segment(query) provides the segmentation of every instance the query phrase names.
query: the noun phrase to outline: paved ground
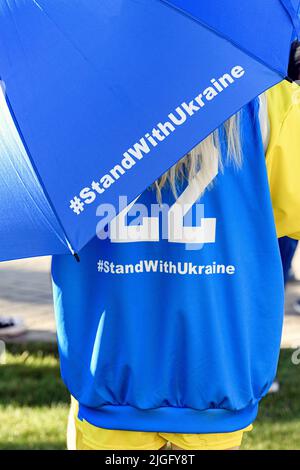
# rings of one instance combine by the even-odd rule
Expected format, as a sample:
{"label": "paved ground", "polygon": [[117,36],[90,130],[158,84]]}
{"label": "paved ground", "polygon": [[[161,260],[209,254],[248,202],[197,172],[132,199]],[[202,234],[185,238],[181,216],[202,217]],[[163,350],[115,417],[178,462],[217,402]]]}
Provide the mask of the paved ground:
{"label": "paved ground", "polygon": [[[49,272],[50,268],[50,258],[40,258],[32,260],[23,260],[0,264],[0,315],[10,316],[13,315],[24,318],[28,327],[28,333],[19,338],[18,341],[36,340],[41,341],[55,341],[55,326],[52,301],[50,276]],[[282,344],[283,347],[300,347],[300,315],[294,314],[292,306],[294,301],[300,297],[300,282],[289,285],[287,289],[285,324],[284,328]],[[300,248],[294,262],[294,268],[297,278],[300,279]]]}
{"label": "paved ground", "polygon": [[52,341],[56,340],[51,288],[50,267],[50,258],[43,257],[30,260],[20,260],[0,264],[0,315],[7,316],[15,316],[22,317],[28,327],[28,333],[17,339],[21,341],[29,340]]}

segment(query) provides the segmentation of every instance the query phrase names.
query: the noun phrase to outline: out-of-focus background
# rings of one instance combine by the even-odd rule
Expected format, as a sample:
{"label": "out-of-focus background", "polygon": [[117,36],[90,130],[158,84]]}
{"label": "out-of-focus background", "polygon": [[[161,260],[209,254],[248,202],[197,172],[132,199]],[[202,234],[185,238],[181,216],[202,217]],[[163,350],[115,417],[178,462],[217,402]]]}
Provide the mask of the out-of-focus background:
{"label": "out-of-focus background", "polygon": [[[18,317],[24,320],[27,330],[24,334],[0,342],[0,449],[66,449],[66,427],[69,403],[69,396],[60,378],[51,289],[50,266],[50,257],[4,263],[0,265],[0,317]],[[262,403],[254,431],[246,435],[243,446],[244,449],[300,449],[300,348],[300,315],[294,307],[300,297],[300,249],[298,248],[293,264],[293,280],[287,284],[285,321],[282,342],[282,348],[278,374],[279,391],[268,395]]]}

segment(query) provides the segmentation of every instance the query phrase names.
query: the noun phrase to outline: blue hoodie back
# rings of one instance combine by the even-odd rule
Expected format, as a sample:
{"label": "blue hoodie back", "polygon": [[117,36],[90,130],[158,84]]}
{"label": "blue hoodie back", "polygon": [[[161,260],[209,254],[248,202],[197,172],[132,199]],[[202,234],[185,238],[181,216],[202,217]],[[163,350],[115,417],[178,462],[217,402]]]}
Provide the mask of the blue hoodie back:
{"label": "blue hoodie back", "polygon": [[[229,432],[244,428],[255,419],[260,399],[266,394],[275,376],[280,345],[283,314],[283,278],[267,176],[264,151],[259,121],[259,102],[258,98],[241,111],[241,132],[244,164],[239,171],[228,163],[221,172],[216,167],[213,185],[202,194],[196,184],[178,183],[178,201],[167,186],[162,192],[162,201],[169,205],[166,218],[158,213],[149,217],[151,207],[157,207],[155,190],[147,188],[127,214],[123,213],[111,226],[111,239],[100,240],[97,236],[80,254],[80,264],[71,256],[54,256],[52,270],[62,375],[71,394],[79,401],[79,417],[96,426],[111,429],[186,433],[214,433]],[[192,203],[184,218],[175,213],[174,203]],[[223,157],[226,161],[226,141],[222,128],[220,132]],[[137,213],[147,207],[148,212],[137,220]]]}

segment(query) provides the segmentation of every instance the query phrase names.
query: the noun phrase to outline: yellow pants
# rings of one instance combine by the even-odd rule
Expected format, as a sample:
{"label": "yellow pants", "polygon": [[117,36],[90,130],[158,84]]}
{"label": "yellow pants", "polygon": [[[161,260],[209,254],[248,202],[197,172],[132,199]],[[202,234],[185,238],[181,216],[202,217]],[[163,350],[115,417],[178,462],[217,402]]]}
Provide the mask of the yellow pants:
{"label": "yellow pants", "polygon": [[78,412],[78,406],[75,400],[72,400],[68,426],[68,450],[157,450],[163,447],[168,443],[185,450],[225,450],[239,447],[242,441],[243,433],[252,430],[252,425],[242,430],[234,432],[221,434],[180,434],[176,433],[144,432],[128,431],[110,430],[96,427],[84,421],[80,421],[77,416]]}

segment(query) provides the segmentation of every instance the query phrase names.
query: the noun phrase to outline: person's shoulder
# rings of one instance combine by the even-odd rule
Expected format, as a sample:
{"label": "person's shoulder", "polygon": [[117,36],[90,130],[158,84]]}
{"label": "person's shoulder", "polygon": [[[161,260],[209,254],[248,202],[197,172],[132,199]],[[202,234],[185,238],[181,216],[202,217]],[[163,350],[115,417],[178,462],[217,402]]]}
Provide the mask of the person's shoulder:
{"label": "person's shoulder", "polygon": [[289,143],[297,141],[297,145],[299,145],[300,102],[300,87],[298,84],[289,82],[285,80],[268,90],[266,94],[267,98],[267,111],[270,129],[270,137],[268,151],[268,155],[272,154],[272,149],[280,142],[285,143],[285,147],[289,147]]}
{"label": "person's shoulder", "polygon": [[300,195],[299,191],[300,171],[300,160],[299,156],[300,142],[300,87],[296,84],[292,84],[285,81],[281,83],[267,92],[268,102],[268,111],[270,123],[270,139],[267,151],[266,158],[270,189],[278,237],[287,236],[294,238],[300,238]]}
{"label": "person's shoulder", "polygon": [[292,108],[299,108],[300,102],[300,87],[295,83],[291,83],[284,79],[283,81],[271,88],[266,92],[268,107],[269,117],[271,121],[275,120],[278,122],[282,122],[290,112]]}

